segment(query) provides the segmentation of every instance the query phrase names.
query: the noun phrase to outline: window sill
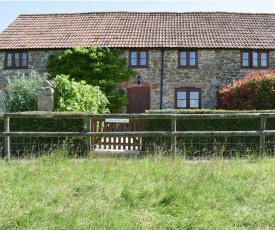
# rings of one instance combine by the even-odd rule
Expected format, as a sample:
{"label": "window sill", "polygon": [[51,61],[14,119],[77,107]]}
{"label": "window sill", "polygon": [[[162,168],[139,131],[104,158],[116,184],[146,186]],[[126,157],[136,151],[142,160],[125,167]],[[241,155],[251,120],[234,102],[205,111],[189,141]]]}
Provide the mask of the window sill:
{"label": "window sill", "polygon": [[199,107],[195,108],[174,108],[177,109],[181,109],[184,110],[182,109],[187,110],[191,110],[202,109]]}
{"label": "window sill", "polygon": [[15,67],[17,68],[13,67],[7,67],[9,68],[5,67],[4,66],[3,70],[25,70],[30,68],[26,67]]}
{"label": "window sill", "polygon": [[199,67],[195,66],[197,67],[179,67],[176,69],[199,69]]}
{"label": "window sill", "polygon": [[253,70],[264,69],[270,69],[269,65],[268,67],[240,67],[240,69],[249,69]]}
{"label": "window sill", "polygon": [[150,67],[148,66],[129,66],[129,68],[138,69],[147,69]]}

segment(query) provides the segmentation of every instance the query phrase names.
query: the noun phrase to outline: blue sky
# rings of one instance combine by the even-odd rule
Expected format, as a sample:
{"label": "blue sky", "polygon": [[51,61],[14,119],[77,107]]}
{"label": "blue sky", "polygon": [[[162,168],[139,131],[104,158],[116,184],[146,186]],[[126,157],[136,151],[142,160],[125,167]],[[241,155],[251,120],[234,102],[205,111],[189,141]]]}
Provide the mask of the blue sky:
{"label": "blue sky", "polygon": [[164,1],[151,0],[131,1],[127,0],[121,1],[97,1],[93,0],[87,1],[0,1],[0,33],[13,21],[14,21],[19,14],[31,14],[54,13],[94,12],[113,11],[123,11],[146,12],[168,12],[211,11],[239,12],[254,13],[275,13],[275,1],[271,0],[253,1],[227,1],[223,0],[217,1],[209,1],[205,0],[195,1],[197,0],[189,1],[185,0],[177,1]]}

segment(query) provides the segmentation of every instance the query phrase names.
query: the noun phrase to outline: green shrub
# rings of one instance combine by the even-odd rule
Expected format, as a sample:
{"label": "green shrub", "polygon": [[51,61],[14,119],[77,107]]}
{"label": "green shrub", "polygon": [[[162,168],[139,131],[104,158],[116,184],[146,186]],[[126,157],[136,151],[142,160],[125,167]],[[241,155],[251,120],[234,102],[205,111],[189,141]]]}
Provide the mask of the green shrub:
{"label": "green shrub", "polygon": [[38,91],[43,85],[44,81],[48,78],[48,74],[41,75],[35,71],[31,71],[27,76],[25,74],[7,78],[7,86],[6,90],[1,92],[1,110],[4,112],[11,112],[32,111],[36,111],[38,108],[37,101],[38,103]]}
{"label": "green shrub", "polygon": [[275,72],[271,71],[263,73],[253,72],[247,75],[242,79],[233,81],[233,85],[225,85],[217,91],[217,95],[218,103],[217,105],[218,109],[239,110],[249,110],[254,109],[258,110],[263,109],[275,109]]}
{"label": "green shrub", "polygon": [[54,79],[55,95],[55,111],[65,111],[84,112],[86,111],[94,113],[108,113],[109,111],[107,107],[108,103],[109,103],[105,95],[101,91],[98,86],[94,86],[88,85],[85,81],[75,82],[74,79],[69,80],[69,76],[63,75],[59,75]]}
{"label": "green shrub", "polygon": [[121,112],[123,107],[128,104],[128,100],[125,96],[125,91],[118,88],[118,83],[127,82],[131,76],[137,75],[135,72],[127,67],[127,59],[122,57],[122,51],[115,49],[104,48],[93,46],[88,48],[75,47],[57,55],[59,56],[50,56],[46,69],[50,73],[52,78],[61,74],[69,75],[71,79],[75,79],[75,81],[79,82],[83,80],[88,84],[95,86],[99,86],[102,91],[107,97],[110,103],[109,105],[110,113]]}
{"label": "green shrub", "polygon": [[[64,148],[68,151],[70,155],[75,156],[82,156],[86,154],[86,138],[82,137],[77,138],[75,137],[23,137],[10,137],[11,146],[10,144],[12,158],[13,157],[21,157],[38,156],[42,154],[49,154],[53,151],[57,149]],[[72,119],[68,118],[64,119],[56,118],[10,118],[10,131],[13,132],[85,132],[85,120],[81,119]],[[0,140],[1,145],[0,148],[0,154],[3,158],[4,154],[4,136]],[[4,130],[4,121],[0,119],[0,131],[3,132]],[[54,114],[53,112],[36,112],[40,114],[42,113],[47,114],[50,116]],[[35,112],[26,112],[27,114],[29,113],[33,114]]]}

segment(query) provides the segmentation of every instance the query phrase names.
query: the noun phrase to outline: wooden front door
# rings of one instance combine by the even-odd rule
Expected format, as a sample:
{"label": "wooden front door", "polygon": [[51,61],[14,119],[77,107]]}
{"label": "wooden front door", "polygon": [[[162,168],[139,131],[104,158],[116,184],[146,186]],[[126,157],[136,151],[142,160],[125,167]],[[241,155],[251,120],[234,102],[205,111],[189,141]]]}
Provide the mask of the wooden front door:
{"label": "wooden front door", "polygon": [[[127,91],[127,95],[130,101],[130,103],[127,107],[127,113],[144,113],[145,111],[150,109],[150,88],[146,87],[134,87],[132,88],[128,88]],[[145,120],[141,120],[135,119],[136,120],[131,120],[129,124],[129,128],[133,131],[144,131],[145,124]],[[140,138],[136,138],[140,140],[142,139]]]}
{"label": "wooden front door", "polygon": [[150,109],[150,88],[146,87],[134,87],[132,88],[128,88],[127,91],[127,95],[130,101],[130,103],[127,107],[127,113],[144,113],[145,111]]}

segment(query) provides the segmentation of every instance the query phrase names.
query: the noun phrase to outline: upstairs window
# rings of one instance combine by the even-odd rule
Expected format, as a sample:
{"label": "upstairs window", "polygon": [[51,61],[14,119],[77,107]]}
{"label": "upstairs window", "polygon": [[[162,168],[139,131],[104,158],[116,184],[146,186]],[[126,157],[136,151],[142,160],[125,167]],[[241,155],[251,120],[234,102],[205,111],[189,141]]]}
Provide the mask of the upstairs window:
{"label": "upstairs window", "polygon": [[184,50],[180,50],[178,53],[178,64],[179,68],[197,68],[198,66],[198,52],[194,50],[190,50],[186,51]]}
{"label": "upstairs window", "polygon": [[5,68],[10,69],[19,69],[28,68],[28,53],[25,51],[8,51],[6,52],[5,61]]}
{"label": "upstairs window", "polygon": [[242,51],[241,54],[241,67],[244,68],[269,68],[269,53],[266,51]]}
{"label": "upstairs window", "polygon": [[201,108],[201,89],[197,88],[179,88],[175,89],[175,108],[178,109],[197,109]]}
{"label": "upstairs window", "polygon": [[130,51],[129,54],[129,65],[130,67],[141,68],[148,67],[148,51],[141,50],[139,51]]}

